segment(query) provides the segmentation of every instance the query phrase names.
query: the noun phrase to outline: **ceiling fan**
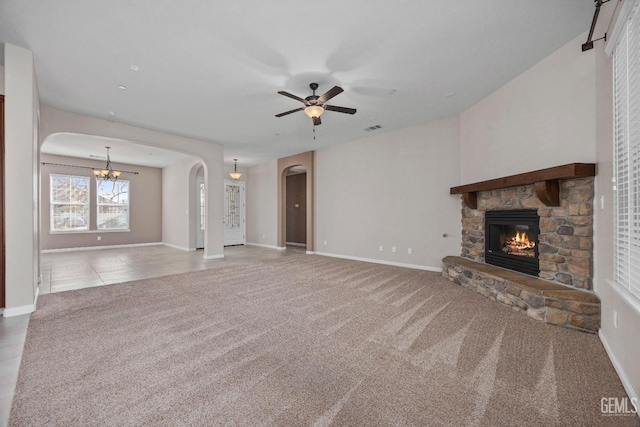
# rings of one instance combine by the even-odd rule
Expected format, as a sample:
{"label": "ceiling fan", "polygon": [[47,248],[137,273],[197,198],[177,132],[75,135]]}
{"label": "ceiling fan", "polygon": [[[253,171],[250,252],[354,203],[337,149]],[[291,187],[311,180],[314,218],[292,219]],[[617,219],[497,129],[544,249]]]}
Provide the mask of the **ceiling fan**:
{"label": "ceiling fan", "polygon": [[332,111],[349,114],[355,114],[357,109],[328,105],[324,104],[330,99],[343,92],[342,88],[338,86],[335,86],[321,96],[317,96],[315,93],[318,87],[318,83],[312,83],[309,85],[313,93],[313,94],[303,99],[297,96],[284,91],[279,91],[278,93],[301,102],[306,106],[275,115],[277,117],[281,117],[299,111],[304,111],[313,121],[314,126],[321,125],[321,120],[320,116],[326,111]]}

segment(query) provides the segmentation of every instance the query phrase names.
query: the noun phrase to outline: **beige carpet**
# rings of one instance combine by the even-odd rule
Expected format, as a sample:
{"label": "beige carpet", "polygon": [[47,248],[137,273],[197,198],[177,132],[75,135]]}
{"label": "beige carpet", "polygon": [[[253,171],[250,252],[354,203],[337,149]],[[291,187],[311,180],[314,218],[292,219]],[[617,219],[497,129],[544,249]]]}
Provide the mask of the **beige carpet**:
{"label": "beige carpet", "polygon": [[597,336],[542,324],[453,284],[435,273],[315,256],[300,256],[121,284],[42,296],[30,324],[10,421],[15,426],[167,425],[171,426],[248,425],[322,426],[331,425],[368,426],[386,425],[453,426],[541,425],[576,426],[601,425],[640,425],[637,417],[604,417],[600,411],[601,398],[626,396]]}

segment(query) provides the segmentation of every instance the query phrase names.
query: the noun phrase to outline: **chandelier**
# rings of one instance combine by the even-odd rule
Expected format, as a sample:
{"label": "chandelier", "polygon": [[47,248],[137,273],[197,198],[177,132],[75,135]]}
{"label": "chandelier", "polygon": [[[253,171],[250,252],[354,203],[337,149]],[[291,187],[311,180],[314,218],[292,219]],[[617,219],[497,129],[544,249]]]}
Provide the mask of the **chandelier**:
{"label": "chandelier", "polygon": [[113,170],[111,165],[109,151],[111,147],[107,147],[107,160],[106,165],[104,169],[93,169],[94,175],[99,179],[109,181],[116,181],[122,172]]}
{"label": "chandelier", "polygon": [[232,179],[237,180],[243,175],[237,171],[237,159],[234,159],[234,172],[229,173]]}

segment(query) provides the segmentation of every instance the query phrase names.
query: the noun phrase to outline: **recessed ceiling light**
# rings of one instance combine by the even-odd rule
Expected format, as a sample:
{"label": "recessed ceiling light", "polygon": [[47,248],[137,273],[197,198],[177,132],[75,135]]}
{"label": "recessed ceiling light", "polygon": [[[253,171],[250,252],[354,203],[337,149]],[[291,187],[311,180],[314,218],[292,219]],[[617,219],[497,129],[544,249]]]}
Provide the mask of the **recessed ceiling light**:
{"label": "recessed ceiling light", "polygon": [[118,88],[121,90],[126,90],[127,88],[127,87],[123,85],[119,85]]}
{"label": "recessed ceiling light", "polygon": [[444,96],[447,97],[452,97],[456,95],[456,92],[451,92],[449,93],[448,93]]}
{"label": "recessed ceiling light", "polygon": [[130,70],[135,72],[139,71],[139,66],[135,65],[131,65],[130,68]]}

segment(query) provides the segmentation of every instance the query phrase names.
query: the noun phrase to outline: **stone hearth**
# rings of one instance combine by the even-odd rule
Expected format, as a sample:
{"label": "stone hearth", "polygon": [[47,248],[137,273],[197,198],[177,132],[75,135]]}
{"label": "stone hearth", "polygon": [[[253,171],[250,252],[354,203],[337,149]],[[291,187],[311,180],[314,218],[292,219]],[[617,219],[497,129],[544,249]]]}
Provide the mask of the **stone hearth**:
{"label": "stone hearth", "polygon": [[490,299],[523,313],[536,320],[573,329],[594,333],[598,330],[600,323],[600,299],[592,292],[575,288],[541,279],[521,273],[459,257],[448,256],[443,259],[443,277],[447,278],[457,284],[474,291]]}

